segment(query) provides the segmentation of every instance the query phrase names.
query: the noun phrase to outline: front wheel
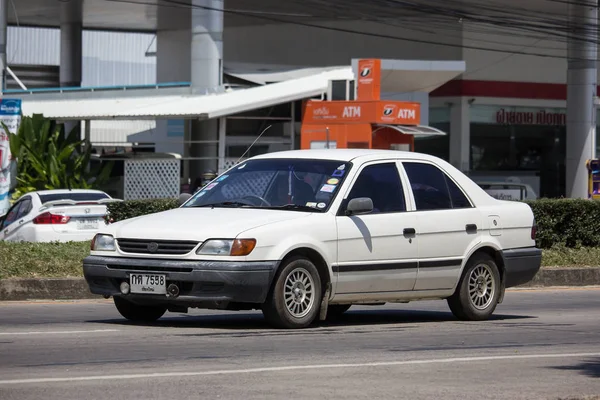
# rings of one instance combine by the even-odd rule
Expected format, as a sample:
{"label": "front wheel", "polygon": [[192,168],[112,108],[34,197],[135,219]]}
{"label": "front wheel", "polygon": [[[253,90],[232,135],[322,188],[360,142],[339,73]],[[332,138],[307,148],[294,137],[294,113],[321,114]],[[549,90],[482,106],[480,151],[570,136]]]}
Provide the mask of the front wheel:
{"label": "front wheel", "polygon": [[455,293],[447,300],[452,313],[459,319],[474,321],[487,320],[493,313],[497,305],[500,292],[500,276],[498,268],[492,257],[486,254],[475,254],[468,262]]}
{"label": "front wheel", "polygon": [[135,304],[119,296],[114,296],[114,304],[121,315],[126,319],[137,322],[153,322],[157,320],[165,314],[166,308],[158,306],[148,306]]}
{"label": "front wheel", "polygon": [[300,257],[293,257],[281,267],[276,276],[274,285],[263,307],[263,313],[267,321],[272,325],[279,328],[304,328],[309,326],[314,320],[318,314],[322,295],[321,288],[321,282],[317,268],[310,260]]}

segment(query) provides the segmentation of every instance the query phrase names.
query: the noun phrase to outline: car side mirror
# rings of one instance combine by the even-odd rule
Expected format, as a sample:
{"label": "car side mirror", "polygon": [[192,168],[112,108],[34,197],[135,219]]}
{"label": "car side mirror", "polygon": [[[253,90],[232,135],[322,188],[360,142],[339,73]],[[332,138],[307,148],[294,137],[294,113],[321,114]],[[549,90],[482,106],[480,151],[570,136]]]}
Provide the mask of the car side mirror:
{"label": "car side mirror", "polygon": [[178,201],[180,206],[184,204],[192,195],[188,193],[183,193],[179,195]]}
{"label": "car side mirror", "polygon": [[347,216],[354,215],[366,214],[372,212],[374,207],[373,204],[372,199],[367,197],[362,197],[360,198],[354,198],[350,200],[347,207],[345,212]]}

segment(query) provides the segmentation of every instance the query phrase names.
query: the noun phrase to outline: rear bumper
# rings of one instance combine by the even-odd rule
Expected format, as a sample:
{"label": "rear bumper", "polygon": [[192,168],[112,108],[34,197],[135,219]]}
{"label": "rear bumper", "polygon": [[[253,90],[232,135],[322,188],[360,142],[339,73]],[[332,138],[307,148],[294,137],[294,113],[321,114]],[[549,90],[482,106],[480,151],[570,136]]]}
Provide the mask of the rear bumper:
{"label": "rear bumper", "polygon": [[[231,303],[248,303],[259,304],[265,301],[278,263],[277,261],[247,262],[187,261],[88,256],[83,260],[83,274],[92,293],[107,296],[121,296],[139,304],[168,304],[207,308],[225,308]],[[132,294],[122,295],[119,288],[121,282],[128,281],[130,272],[143,273],[154,273],[166,275],[167,284],[176,283],[181,291],[177,297],[153,294]]]}
{"label": "rear bumper", "polygon": [[504,261],[505,277],[505,287],[507,288],[521,285],[530,282],[538,272],[541,266],[542,253],[541,249],[533,247],[524,248],[505,250],[502,253]]}

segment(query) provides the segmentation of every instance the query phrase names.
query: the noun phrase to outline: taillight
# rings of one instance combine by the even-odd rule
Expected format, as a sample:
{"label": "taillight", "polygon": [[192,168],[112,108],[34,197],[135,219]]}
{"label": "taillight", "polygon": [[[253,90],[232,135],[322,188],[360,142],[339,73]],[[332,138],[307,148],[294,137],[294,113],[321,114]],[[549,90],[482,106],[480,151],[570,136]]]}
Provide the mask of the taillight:
{"label": "taillight", "polygon": [[536,239],[537,230],[537,226],[535,222],[534,220],[534,222],[531,229],[531,239],[534,240]]}
{"label": "taillight", "polygon": [[69,216],[59,215],[49,213],[51,212],[48,212],[41,214],[32,220],[34,224],[65,224],[69,222],[70,218]]}

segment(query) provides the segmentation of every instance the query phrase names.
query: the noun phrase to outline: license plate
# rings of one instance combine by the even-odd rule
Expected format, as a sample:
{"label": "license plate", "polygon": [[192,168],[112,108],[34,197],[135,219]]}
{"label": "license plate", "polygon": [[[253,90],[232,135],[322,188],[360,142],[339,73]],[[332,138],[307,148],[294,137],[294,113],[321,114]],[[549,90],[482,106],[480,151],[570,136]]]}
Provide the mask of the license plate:
{"label": "license plate", "polygon": [[99,223],[97,219],[81,219],[77,220],[77,228],[80,230],[97,230],[99,226]]}
{"label": "license plate", "polygon": [[155,294],[166,294],[166,275],[146,274],[130,274],[130,293]]}

